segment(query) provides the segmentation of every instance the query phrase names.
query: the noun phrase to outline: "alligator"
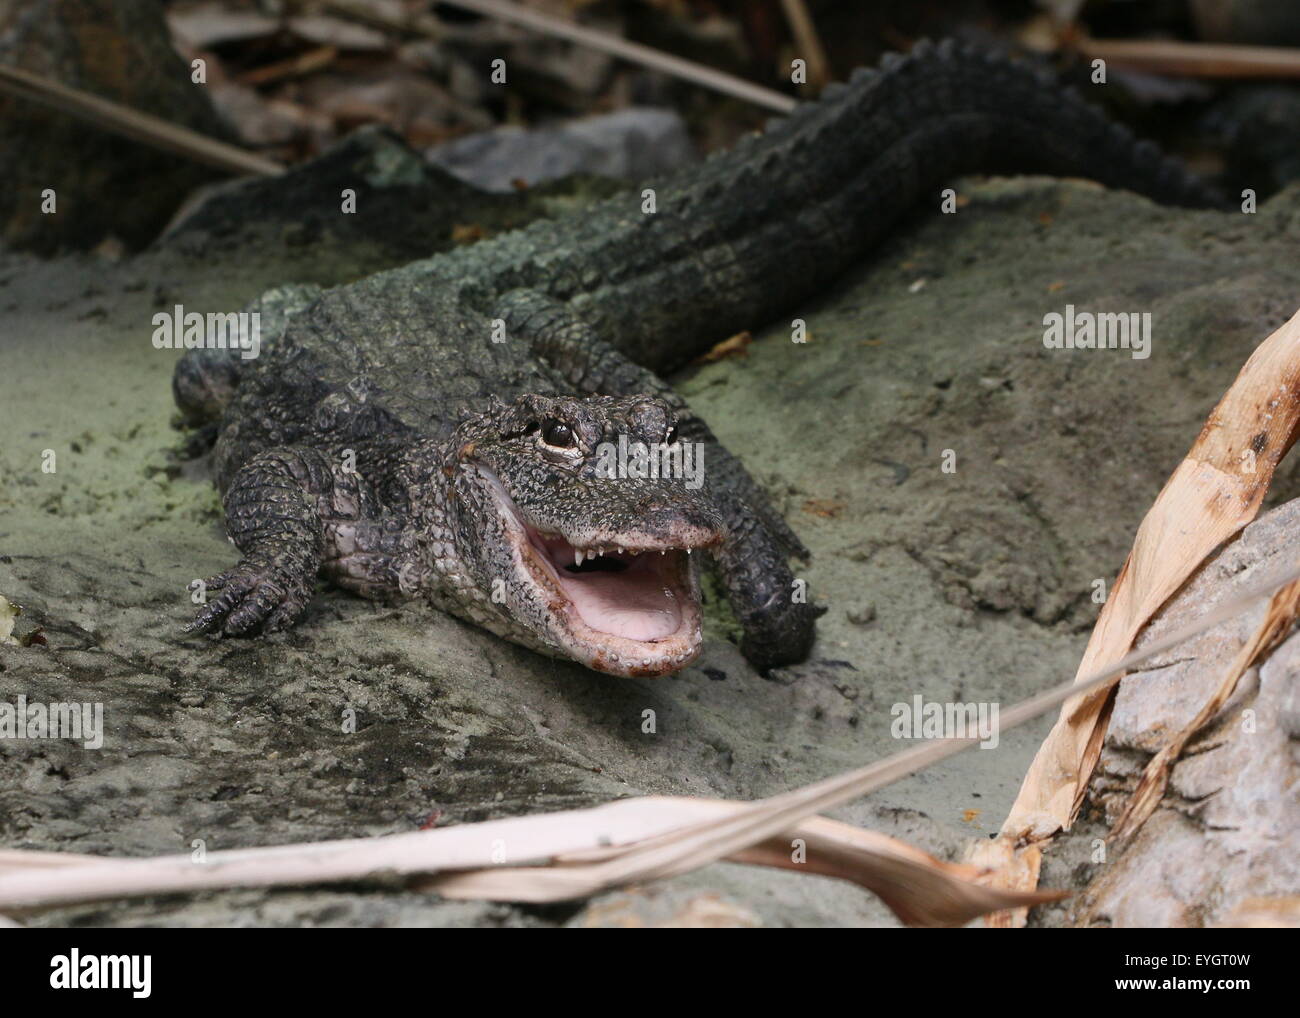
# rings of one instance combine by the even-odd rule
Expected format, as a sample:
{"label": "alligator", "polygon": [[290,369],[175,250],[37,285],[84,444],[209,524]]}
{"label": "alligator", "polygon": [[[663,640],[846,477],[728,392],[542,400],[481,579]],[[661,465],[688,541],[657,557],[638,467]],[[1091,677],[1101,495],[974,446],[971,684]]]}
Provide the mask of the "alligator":
{"label": "alligator", "polygon": [[[254,306],[263,320],[262,355],[254,360],[213,349],[190,350],[178,363],[172,388],[186,419],[216,431],[213,465],[239,564],[204,583],[212,593],[187,630],[237,636],[283,629],[303,615],[318,576],[369,598],[415,597],[520,644],[618,676],[658,676],[684,668],[702,649],[699,561],[707,557],[742,629],[741,653],[762,673],[810,655],[818,612],[788,564],[809,554],[762,489],[661,376],[731,335],[789,314],[863,256],[920,200],[963,174],[1030,173],[1085,177],[1171,204],[1200,207],[1219,203],[1209,186],[1040,70],[944,41],[888,57],[742,142],[654,188],[653,210],[640,191],[331,289],[295,285],[269,291]],[[704,483],[693,484],[670,467],[609,470],[607,451],[618,446],[696,455]]]}

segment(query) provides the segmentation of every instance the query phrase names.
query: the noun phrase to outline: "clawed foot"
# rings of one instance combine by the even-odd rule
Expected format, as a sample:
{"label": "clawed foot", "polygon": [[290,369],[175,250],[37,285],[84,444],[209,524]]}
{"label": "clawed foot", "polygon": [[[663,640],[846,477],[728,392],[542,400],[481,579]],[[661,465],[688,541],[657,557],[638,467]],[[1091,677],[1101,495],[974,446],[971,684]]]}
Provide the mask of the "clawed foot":
{"label": "clawed foot", "polygon": [[184,629],[186,633],[206,632],[229,636],[238,636],[272,632],[288,628],[298,619],[305,609],[311,594],[311,583],[287,575],[281,570],[244,560],[233,568],[204,582],[207,592],[220,591],[219,595],[207,603]]}
{"label": "clawed foot", "polygon": [[741,621],[744,631],[740,646],[741,654],[765,677],[771,669],[804,661],[809,656],[815,637],[815,621],[826,609],[803,603],[786,603],[774,605]]}

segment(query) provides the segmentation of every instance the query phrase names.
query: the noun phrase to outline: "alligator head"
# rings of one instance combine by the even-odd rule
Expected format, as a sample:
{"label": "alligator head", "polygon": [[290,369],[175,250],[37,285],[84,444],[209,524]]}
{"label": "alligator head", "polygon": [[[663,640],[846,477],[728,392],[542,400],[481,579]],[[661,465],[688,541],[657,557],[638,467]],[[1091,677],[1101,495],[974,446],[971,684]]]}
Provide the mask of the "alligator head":
{"label": "alligator head", "polygon": [[673,410],[653,397],[547,397],[530,395],[470,417],[458,429],[451,466],[454,479],[449,515],[458,560],[508,630],[526,629],[526,641],[602,672],[627,676],[657,676],[678,670],[696,657],[701,646],[701,617],[695,551],[715,547],[726,537],[722,517],[703,485],[703,448],[678,440]]}

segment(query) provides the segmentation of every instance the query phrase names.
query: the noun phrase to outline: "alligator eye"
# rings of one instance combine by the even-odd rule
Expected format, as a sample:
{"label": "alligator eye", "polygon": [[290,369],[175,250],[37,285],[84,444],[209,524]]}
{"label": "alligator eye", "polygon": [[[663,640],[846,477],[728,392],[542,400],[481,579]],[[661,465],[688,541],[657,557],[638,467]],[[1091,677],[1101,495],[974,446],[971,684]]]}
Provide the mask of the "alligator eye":
{"label": "alligator eye", "polygon": [[553,418],[545,421],[542,427],[541,436],[545,443],[556,448],[568,448],[574,445],[574,435],[570,426],[563,422]]}

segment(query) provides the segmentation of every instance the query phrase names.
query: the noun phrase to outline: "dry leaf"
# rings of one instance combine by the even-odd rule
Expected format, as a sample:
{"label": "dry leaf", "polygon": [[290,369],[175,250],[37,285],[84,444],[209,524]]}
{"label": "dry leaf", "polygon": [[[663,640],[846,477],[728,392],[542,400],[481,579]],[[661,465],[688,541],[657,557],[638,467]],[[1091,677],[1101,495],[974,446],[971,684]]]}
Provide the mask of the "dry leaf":
{"label": "dry leaf", "polygon": [[322,69],[333,63],[338,55],[338,49],[332,46],[322,46],[280,61],[250,70],[236,76],[236,81],[240,84],[251,87],[264,85],[294,77],[299,77]]}
{"label": "dry leaf", "polygon": [[836,518],[846,507],[846,503],[836,499],[807,499],[802,506],[802,511],[825,518]]}
{"label": "dry leaf", "polygon": [[15,619],[20,613],[20,609],[6,598],[0,594],[0,644],[18,645],[19,641],[12,637]]}
{"label": "dry leaf", "polygon": [[[0,851],[0,908],[22,911],[75,902],[227,887],[273,886],[362,879],[380,873],[406,875],[435,873],[416,884],[449,897],[541,902],[585,897],[604,889],[643,881],[608,879],[610,866],[646,872],[649,879],[703,864],[664,866],[663,850],[701,833],[711,845],[703,850],[704,862],[724,858],[850,880],[879,894],[903,921],[918,925],[954,925],[1008,904],[1059,898],[1054,892],[1001,892],[975,882],[988,875],[971,866],[943,862],[887,836],[816,816],[782,826],[780,838],[761,838],[737,852],[718,839],[716,829],[735,820],[767,820],[774,801],[786,807],[805,790],[752,804],[691,798],[649,797],[623,800],[598,807],[365,839],[210,852],[201,867],[188,855],[112,860],[90,856],[34,851]],[[802,839],[806,862],[793,861],[791,840]]]}
{"label": "dry leaf", "polygon": [[748,331],[744,331],[718,343],[697,359],[697,363],[706,363],[715,362],[728,357],[737,356],[743,357],[748,355],[748,346],[753,342],[753,335]]}
{"label": "dry leaf", "polygon": [[[1278,462],[1295,441],[1300,405],[1300,312],[1259,345],[1208,419],[1189,453],[1172,475],[1141,524],[1132,549],[1099,616],[1077,674],[1084,677],[1125,656],[1137,635],[1163,604],[1191,576],[1213,550],[1255,518]],[[974,846],[969,858],[993,868],[1024,891],[1036,885],[1043,841],[1070,826],[1082,802],[1104,738],[1113,690],[1104,688],[1064,703],[1057,721],[1035,757],[998,839]],[[1025,914],[994,917],[989,925],[1019,925]]]}
{"label": "dry leaf", "polygon": [[460,245],[473,243],[487,236],[487,230],[479,224],[456,224],[452,225],[451,238],[454,244]]}
{"label": "dry leaf", "polygon": [[1300,896],[1283,896],[1281,897],[1254,897],[1245,899],[1220,927],[1237,928],[1300,928]]}
{"label": "dry leaf", "polygon": [[[877,894],[905,924],[925,926],[955,926],[994,909],[1004,893],[979,882],[988,876],[976,866],[943,862],[887,836],[814,815],[786,829],[780,819],[793,803],[802,804],[812,786],[756,803],[689,798],[631,800],[638,803],[671,803],[681,816],[696,818],[696,826],[669,833],[630,848],[608,848],[562,856],[554,866],[480,869],[471,873],[438,875],[420,884],[447,897],[553,902],[593,894],[611,887],[668,877],[721,858],[850,880]],[[739,830],[779,830],[747,848],[731,849],[727,842],[749,840]],[[1036,903],[1062,898],[1060,892],[1030,892]],[[794,838],[804,842],[804,861],[795,861]],[[843,780],[843,776],[819,784],[823,786]]]}
{"label": "dry leaf", "polygon": [[255,10],[238,10],[219,3],[206,3],[169,11],[166,16],[169,27],[174,35],[190,46],[203,49],[227,43],[271,37],[279,30],[278,20]]}

